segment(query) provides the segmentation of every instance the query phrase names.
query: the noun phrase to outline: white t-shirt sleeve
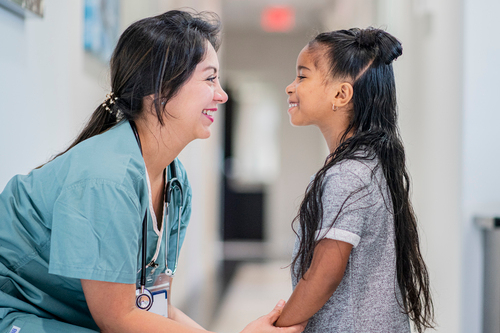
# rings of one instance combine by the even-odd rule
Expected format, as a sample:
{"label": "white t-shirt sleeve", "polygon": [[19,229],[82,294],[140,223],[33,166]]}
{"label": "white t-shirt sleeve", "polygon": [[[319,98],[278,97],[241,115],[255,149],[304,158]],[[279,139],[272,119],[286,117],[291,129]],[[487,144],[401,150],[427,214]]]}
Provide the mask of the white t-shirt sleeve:
{"label": "white t-shirt sleeve", "polygon": [[327,172],[324,179],[323,186],[322,204],[323,206],[322,223],[316,234],[316,239],[320,240],[324,238],[332,239],[346,242],[351,244],[356,247],[363,236],[364,227],[370,216],[371,207],[373,207],[370,188],[371,178],[371,171],[367,166],[360,162],[350,160]]}

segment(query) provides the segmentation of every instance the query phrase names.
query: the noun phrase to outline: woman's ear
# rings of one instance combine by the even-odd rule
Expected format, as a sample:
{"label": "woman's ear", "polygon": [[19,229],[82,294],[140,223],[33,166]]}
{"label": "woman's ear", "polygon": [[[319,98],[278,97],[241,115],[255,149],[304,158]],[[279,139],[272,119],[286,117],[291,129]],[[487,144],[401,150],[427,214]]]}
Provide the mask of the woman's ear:
{"label": "woman's ear", "polygon": [[337,84],[336,84],[334,88],[333,94],[332,103],[336,108],[345,106],[346,105],[351,101],[353,94],[353,88],[351,84],[347,82],[341,82]]}

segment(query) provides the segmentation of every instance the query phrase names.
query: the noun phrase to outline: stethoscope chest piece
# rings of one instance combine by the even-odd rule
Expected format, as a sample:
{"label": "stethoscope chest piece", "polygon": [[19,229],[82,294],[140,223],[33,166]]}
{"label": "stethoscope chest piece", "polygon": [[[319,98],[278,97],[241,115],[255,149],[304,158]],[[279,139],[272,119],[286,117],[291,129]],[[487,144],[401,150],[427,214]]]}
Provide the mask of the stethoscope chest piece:
{"label": "stethoscope chest piece", "polygon": [[153,304],[153,297],[151,293],[147,288],[141,287],[142,288],[136,290],[136,306],[140,309],[148,311],[152,306]]}

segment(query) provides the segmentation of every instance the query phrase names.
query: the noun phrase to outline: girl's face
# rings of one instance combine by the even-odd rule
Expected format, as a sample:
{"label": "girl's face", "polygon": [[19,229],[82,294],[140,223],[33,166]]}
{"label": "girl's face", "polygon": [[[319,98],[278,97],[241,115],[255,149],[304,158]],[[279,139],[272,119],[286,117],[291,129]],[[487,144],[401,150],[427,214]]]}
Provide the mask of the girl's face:
{"label": "girl's face", "polygon": [[202,138],[207,138],[211,135],[210,126],[213,123],[218,104],[226,103],[228,97],[224,90],[221,88],[219,80],[219,64],[216,52],[211,44],[207,40],[207,53],[204,60],[198,64],[192,75],[175,96],[166,103],[165,110],[172,116],[167,119],[165,123],[172,126],[168,129],[172,132],[181,140],[189,142],[195,139]]}
{"label": "girl's face", "polygon": [[332,92],[332,85],[325,75],[326,71],[326,63],[321,58],[321,52],[315,51],[306,46],[302,50],[299,55],[297,61],[297,75],[294,81],[286,87],[286,92],[288,96],[289,107],[288,111],[292,125],[298,126],[315,125],[321,127],[332,116],[332,103],[329,97]]}

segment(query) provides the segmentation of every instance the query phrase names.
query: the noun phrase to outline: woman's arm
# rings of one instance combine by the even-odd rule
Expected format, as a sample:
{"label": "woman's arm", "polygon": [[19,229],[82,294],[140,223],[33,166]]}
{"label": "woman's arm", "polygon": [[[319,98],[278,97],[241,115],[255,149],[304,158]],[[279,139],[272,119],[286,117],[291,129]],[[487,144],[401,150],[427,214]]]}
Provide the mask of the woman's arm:
{"label": "woman's arm", "polygon": [[206,332],[205,330],[192,327],[186,325],[150,312],[138,309],[135,305],[135,285],[89,280],[81,280],[82,286],[88,306],[93,318],[103,333],[108,333],[119,332],[123,333],[134,332],[177,332],[181,333],[196,332]]}
{"label": "woman's arm", "polygon": [[285,327],[301,323],[310,319],[326,302],[332,295],[342,280],[352,247],[350,243],[329,239],[322,239],[317,244],[315,248],[313,258],[310,267],[299,282],[283,310],[281,315],[275,325],[281,327]]}
{"label": "woman's arm", "polygon": [[186,325],[192,327],[204,330],[204,328],[176,307],[169,305],[170,309],[169,313],[173,316],[172,317],[171,319],[178,322]]}
{"label": "woman's arm", "polygon": [[[81,279],[82,286],[88,306],[93,318],[103,333],[134,333],[151,332],[160,333],[165,332],[174,333],[207,333],[204,329],[195,327],[146,311],[138,309],[135,305],[135,286],[132,284],[124,284]],[[305,325],[296,325],[292,327],[282,328],[277,328],[272,325],[280,315],[283,305],[278,304],[273,311],[249,324],[241,333],[300,333],[305,327]]]}

